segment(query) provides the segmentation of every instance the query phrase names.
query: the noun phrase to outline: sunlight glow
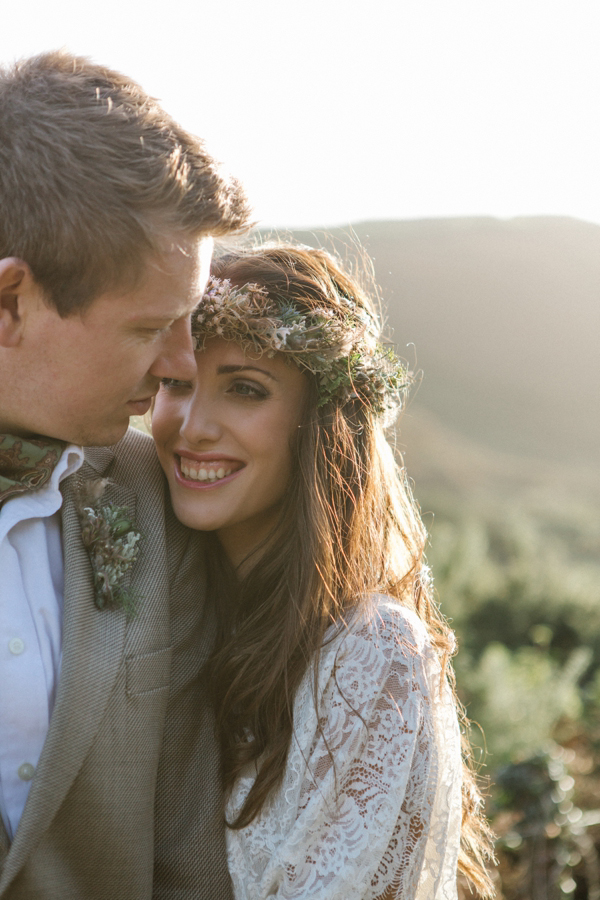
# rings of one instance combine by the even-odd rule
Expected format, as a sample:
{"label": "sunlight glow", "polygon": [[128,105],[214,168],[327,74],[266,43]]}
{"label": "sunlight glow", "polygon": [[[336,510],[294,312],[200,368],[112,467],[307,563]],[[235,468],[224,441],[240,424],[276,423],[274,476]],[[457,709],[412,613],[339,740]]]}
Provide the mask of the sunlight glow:
{"label": "sunlight glow", "polygon": [[260,221],[278,225],[324,225],[369,219],[486,215],[567,215],[600,222],[598,106],[600,97],[600,10],[596,0],[503,0],[495,3],[467,0],[376,0],[372,3],[307,0],[299,6],[268,0],[201,3],[181,0],[175,16],[163,4],[129,5],[113,0],[94,7],[73,0],[31,1],[6,11],[0,41],[1,61],[61,46],[127,72],[143,84],[189,129],[204,136],[217,153],[246,183]]}

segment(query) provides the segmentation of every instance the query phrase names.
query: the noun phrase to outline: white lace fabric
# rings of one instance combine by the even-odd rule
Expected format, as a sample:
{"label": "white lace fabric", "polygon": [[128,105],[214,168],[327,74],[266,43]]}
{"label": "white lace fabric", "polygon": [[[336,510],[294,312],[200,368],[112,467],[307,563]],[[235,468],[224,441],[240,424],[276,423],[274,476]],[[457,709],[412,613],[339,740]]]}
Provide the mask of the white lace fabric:
{"label": "white lace fabric", "polygon": [[[319,731],[313,693],[314,675],[309,670],[297,693],[294,709],[294,735],[282,784],[252,823],[241,830],[227,829],[228,859],[236,900],[396,900],[456,900],[456,873],[461,821],[461,767],[459,726],[450,691],[441,680],[439,662],[419,617],[388,598],[379,597],[373,617],[364,616],[322,650],[318,678]],[[226,809],[229,822],[234,819],[254,781],[256,770],[250,769],[236,781]]]}

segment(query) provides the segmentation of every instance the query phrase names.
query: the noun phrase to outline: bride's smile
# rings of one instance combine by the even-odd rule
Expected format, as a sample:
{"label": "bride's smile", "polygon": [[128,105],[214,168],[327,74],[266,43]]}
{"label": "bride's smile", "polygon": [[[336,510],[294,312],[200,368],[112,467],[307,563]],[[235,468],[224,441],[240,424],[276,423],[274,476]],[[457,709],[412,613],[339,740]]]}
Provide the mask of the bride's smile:
{"label": "bride's smile", "polygon": [[153,432],[159,457],[168,478],[175,512],[180,520],[194,529],[216,532],[232,561],[239,562],[266,536],[273,525],[291,472],[291,444],[300,421],[307,380],[299,369],[279,356],[250,357],[235,343],[212,337],[196,354],[197,374],[192,381],[164,380],[156,402],[153,418]]}
{"label": "bride's smile", "polygon": [[[176,461],[175,475],[180,482],[186,486],[203,489],[210,489],[220,485],[231,476],[237,474],[245,465],[238,460],[227,458],[220,454],[192,454],[186,450],[182,450],[179,454],[175,453]],[[190,480],[197,483],[193,485],[189,484]]]}

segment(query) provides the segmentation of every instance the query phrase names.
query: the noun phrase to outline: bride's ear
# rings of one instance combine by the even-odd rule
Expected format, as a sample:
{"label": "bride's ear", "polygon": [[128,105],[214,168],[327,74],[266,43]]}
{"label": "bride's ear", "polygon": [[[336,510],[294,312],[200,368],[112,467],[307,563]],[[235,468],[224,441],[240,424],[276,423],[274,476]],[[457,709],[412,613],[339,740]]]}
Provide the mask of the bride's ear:
{"label": "bride's ear", "polygon": [[0,347],[8,348],[17,346],[22,338],[26,317],[28,300],[35,286],[33,276],[27,263],[17,258],[9,257],[0,260]]}

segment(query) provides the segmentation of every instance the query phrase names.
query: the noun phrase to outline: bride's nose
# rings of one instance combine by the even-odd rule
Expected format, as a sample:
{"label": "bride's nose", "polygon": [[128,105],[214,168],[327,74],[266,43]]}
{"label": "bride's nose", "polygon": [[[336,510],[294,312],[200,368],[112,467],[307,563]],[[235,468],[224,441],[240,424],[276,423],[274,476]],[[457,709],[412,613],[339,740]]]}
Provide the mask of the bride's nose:
{"label": "bride's nose", "polygon": [[219,419],[217,408],[218,404],[212,403],[205,396],[199,395],[203,392],[198,392],[188,407],[180,432],[182,436],[190,446],[194,446],[209,442],[213,443],[219,440],[223,433],[223,429]]}

